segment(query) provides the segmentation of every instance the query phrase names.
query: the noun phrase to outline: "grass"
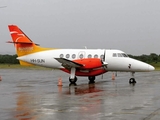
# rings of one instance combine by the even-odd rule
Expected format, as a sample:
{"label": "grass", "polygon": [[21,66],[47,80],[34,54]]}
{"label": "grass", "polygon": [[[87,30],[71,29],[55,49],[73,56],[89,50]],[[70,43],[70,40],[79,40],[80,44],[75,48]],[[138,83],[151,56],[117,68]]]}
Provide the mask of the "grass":
{"label": "grass", "polygon": [[158,63],[151,63],[152,66],[154,66],[156,71],[160,71],[160,62],[156,62]]}
{"label": "grass", "polygon": [[48,68],[37,66],[22,66],[19,64],[0,64],[0,69],[44,69],[48,70],[46,69],[50,70],[52,68]]}

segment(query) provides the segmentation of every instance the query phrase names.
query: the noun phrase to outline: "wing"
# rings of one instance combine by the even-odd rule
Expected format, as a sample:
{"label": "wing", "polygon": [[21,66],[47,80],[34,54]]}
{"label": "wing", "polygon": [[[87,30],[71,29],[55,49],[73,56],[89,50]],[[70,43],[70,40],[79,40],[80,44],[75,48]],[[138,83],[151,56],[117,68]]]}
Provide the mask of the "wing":
{"label": "wing", "polygon": [[83,64],[80,64],[76,62],[68,60],[69,59],[61,58],[55,58],[58,62],[62,63],[62,66],[68,69],[73,68],[71,67],[78,68],[83,67]]}

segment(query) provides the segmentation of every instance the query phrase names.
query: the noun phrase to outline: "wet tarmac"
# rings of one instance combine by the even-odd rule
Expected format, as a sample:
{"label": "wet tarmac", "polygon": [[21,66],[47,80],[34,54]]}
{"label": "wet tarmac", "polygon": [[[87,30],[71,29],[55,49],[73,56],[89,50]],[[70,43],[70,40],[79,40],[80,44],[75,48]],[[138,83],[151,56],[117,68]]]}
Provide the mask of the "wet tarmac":
{"label": "wet tarmac", "polygon": [[[112,74],[111,72],[104,74],[103,79],[101,79],[101,76],[97,77],[95,84],[88,84],[88,79],[84,77],[78,77],[77,86],[69,85],[68,75],[60,71],[54,70],[49,70],[9,69],[0,69],[0,73],[2,80],[0,83],[0,120],[156,120],[160,119],[160,72],[156,71],[147,73],[135,73],[137,82],[135,85],[130,85],[128,82],[131,73],[118,73],[118,75],[113,81],[111,78]],[[57,86],[58,80],[60,77],[62,80],[63,86]]]}

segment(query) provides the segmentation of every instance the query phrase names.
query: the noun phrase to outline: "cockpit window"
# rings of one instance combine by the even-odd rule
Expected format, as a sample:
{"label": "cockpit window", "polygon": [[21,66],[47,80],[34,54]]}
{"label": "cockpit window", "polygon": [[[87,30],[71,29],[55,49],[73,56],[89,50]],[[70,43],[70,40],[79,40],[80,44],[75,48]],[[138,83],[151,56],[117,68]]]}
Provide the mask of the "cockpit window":
{"label": "cockpit window", "polygon": [[113,57],[117,57],[117,53],[113,53]]}
{"label": "cockpit window", "polygon": [[128,55],[124,53],[113,53],[113,57],[128,57]]}
{"label": "cockpit window", "polygon": [[124,53],[122,53],[123,57],[128,57],[128,55]]}
{"label": "cockpit window", "polygon": [[121,53],[118,53],[118,57],[123,57]]}

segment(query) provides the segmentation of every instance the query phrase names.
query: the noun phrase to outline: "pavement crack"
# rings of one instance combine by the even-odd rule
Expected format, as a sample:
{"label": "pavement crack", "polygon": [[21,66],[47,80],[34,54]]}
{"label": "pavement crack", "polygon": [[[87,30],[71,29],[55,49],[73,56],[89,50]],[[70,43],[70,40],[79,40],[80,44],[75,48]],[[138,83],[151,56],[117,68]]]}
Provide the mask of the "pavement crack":
{"label": "pavement crack", "polygon": [[153,117],[159,113],[160,109],[159,107],[158,109],[153,112],[150,114],[145,118],[142,120],[149,120],[153,118]]}

